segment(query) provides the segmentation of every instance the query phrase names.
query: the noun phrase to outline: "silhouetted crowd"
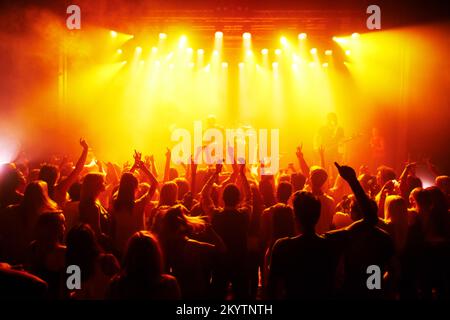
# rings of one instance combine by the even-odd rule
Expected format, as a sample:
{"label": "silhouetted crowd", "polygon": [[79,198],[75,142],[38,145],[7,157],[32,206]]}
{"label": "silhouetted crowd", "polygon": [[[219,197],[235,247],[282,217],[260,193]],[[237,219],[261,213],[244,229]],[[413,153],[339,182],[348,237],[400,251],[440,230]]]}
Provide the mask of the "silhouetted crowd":
{"label": "silhouetted crowd", "polygon": [[[439,173],[431,163],[426,163],[436,178],[433,186],[425,188],[415,173],[416,163],[407,163],[400,176],[391,168],[382,165],[373,173],[364,165],[356,173],[353,168],[336,163],[334,170],[325,170],[326,166],[308,166],[301,148],[297,148],[298,170],[294,164],[273,174],[261,174],[265,163],[251,167],[238,158],[231,164],[198,165],[196,158],[176,167],[171,167],[171,151],[167,150],[163,176],[159,177],[153,156],[142,157],[137,151],[134,155],[134,163],[121,166],[109,162],[93,161],[87,164],[90,153],[88,144],[81,139],[82,154],[76,163],[55,156],[46,163],[31,163],[23,155],[13,162],[0,166],[0,298],[76,299],[143,299],[166,300],[189,299],[239,300],[258,299],[445,299],[450,297],[450,217],[449,213],[450,177]],[[70,266],[76,266],[80,273],[72,272]],[[229,156],[234,159],[234,150],[229,148]]]}

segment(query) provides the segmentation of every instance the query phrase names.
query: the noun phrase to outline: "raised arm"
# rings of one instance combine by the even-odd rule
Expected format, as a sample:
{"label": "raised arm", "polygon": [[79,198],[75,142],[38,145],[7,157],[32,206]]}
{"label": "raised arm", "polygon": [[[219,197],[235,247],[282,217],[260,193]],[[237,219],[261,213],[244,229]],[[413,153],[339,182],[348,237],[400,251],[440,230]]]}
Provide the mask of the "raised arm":
{"label": "raised arm", "polygon": [[375,209],[371,204],[370,199],[364,191],[357,178],[356,173],[354,169],[348,166],[340,166],[336,161],[334,166],[336,166],[340,175],[350,186],[356,198],[358,204],[361,210],[365,220],[372,223],[376,223],[378,219],[377,217],[377,213]]}
{"label": "raised arm", "polygon": [[400,186],[400,190],[402,197],[404,197],[407,201],[407,193],[408,189],[407,182],[408,175],[413,174],[414,174],[414,170],[416,165],[416,163],[412,162],[413,163],[408,163],[405,167],[399,179]]}
{"label": "raised arm", "polygon": [[201,194],[201,205],[204,212],[210,217],[211,217],[212,212],[215,208],[214,204],[211,198],[211,194],[212,188],[214,183],[217,179],[218,178],[223,166],[221,163],[217,163],[215,171],[208,180],[207,182],[202,189]]}
{"label": "raised arm", "polygon": [[158,174],[157,169],[155,164],[155,160],[153,155],[149,155],[151,156],[146,157],[147,167],[149,167],[153,175],[157,178],[158,178]]}
{"label": "raised arm", "polygon": [[239,164],[239,174],[241,181],[244,195],[244,199],[245,205],[250,206],[252,205],[252,195],[250,187],[250,185],[246,176],[246,166],[244,162],[243,164]]}
{"label": "raised arm", "polygon": [[191,157],[190,159],[189,168],[190,168],[188,177],[189,179],[189,184],[191,188],[192,195],[195,197],[197,194],[195,189],[197,188],[196,184],[197,174],[197,165]]}
{"label": "raised arm", "polygon": [[302,145],[301,145],[297,147],[296,155],[299,162],[300,168],[302,173],[307,177],[309,177],[309,167],[304,158],[304,156],[302,150]]}
{"label": "raised arm", "polygon": [[65,195],[68,190],[73,183],[77,180],[84,167],[87,158],[89,147],[87,143],[84,139],[80,139],[80,144],[82,148],[82,152],[75,166],[74,170],[70,173],[68,177],[59,183],[57,188],[60,195]]}
{"label": "raised arm", "polygon": [[171,151],[168,147],[166,150],[165,157],[166,157],[164,173],[163,182],[167,182],[169,180],[170,176],[170,169],[171,155]]}
{"label": "raised arm", "polygon": [[150,182],[150,187],[147,193],[141,197],[138,201],[141,202],[142,200],[145,204],[146,203],[152,198],[155,192],[158,185],[158,182],[156,178],[152,172],[146,167],[144,162],[142,161],[141,160],[141,154],[135,151],[135,162],[133,166],[133,168],[135,167],[139,169],[149,178]]}

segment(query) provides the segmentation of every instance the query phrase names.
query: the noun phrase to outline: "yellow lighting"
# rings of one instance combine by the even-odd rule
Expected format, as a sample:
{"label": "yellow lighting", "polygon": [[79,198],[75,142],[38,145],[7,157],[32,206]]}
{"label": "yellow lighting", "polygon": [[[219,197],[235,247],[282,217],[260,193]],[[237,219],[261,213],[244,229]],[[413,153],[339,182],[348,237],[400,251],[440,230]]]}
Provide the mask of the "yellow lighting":
{"label": "yellow lighting", "polygon": [[310,51],[310,53],[314,55],[317,54],[317,48],[312,48]]}
{"label": "yellow lighting", "polygon": [[222,39],[223,37],[223,33],[219,31],[215,32],[215,38],[218,39]]}
{"label": "yellow lighting", "polygon": [[250,40],[251,38],[251,34],[247,32],[243,33],[243,39],[246,40]]}
{"label": "yellow lighting", "polygon": [[120,49],[117,49],[117,54],[119,54],[119,55],[123,53],[122,49],[118,48]]}
{"label": "yellow lighting", "polygon": [[358,34],[360,33],[356,33],[356,32],[352,34],[352,38],[354,39],[358,39],[360,35]]}
{"label": "yellow lighting", "polygon": [[283,46],[286,46],[288,43],[287,38],[283,36],[284,37],[281,37],[280,41]]}
{"label": "yellow lighting", "polygon": [[268,54],[268,50],[269,49],[265,48],[261,50],[261,52],[263,55],[267,55]]}
{"label": "yellow lighting", "polygon": [[167,38],[167,34],[163,33],[159,33],[159,39],[161,39],[162,40]]}
{"label": "yellow lighting", "polygon": [[326,50],[325,53],[325,55],[330,56],[332,55],[332,50]]}
{"label": "yellow lighting", "polygon": [[110,35],[112,38],[116,38],[117,36],[117,32],[113,30],[110,31]]}
{"label": "yellow lighting", "polygon": [[280,55],[282,53],[281,49],[276,49],[275,52],[276,55]]}
{"label": "yellow lighting", "polygon": [[298,35],[298,39],[301,40],[303,40],[307,38],[307,34],[305,33],[301,33]]}

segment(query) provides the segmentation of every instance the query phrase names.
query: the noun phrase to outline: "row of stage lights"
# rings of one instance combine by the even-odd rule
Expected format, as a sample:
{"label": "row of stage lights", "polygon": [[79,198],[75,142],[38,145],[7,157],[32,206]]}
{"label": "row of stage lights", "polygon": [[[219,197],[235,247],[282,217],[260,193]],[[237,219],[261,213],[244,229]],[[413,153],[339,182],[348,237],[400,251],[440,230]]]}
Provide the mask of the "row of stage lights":
{"label": "row of stage lights", "polygon": [[[251,43],[252,35],[248,32],[244,32],[242,35],[243,42],[246,49],[246,55],[249,56],[253,55],[253,51],[251,49]],[[332,40],[340,44],[344,44],[348,43],[349,39],[334,36]],[[187,37],[183,34],[179,40],[179,47],[182,48],[187,42]],[[281,45],[285,48],[289,46],[288,40],[284,35],[280,39]],[[223,32],[217,31],[215,34],[215,39],[220,41],[224,38]],[[297,38],[301,42],[307,39],[307,33],[300,33]],[[159,33],[158,37],[160,41],[166,40],[169,36],[165,33]],[[274,55],[279,57],[283,53],[282,49],[278,48],[273,50]],[[318,49],[314,47],[309,50],[310,54],[314,56],[318,55]],[[270,52],[266,47],[261,50],[261,56],[268,56]],[[117,38],[119,33],[111,29],[110,34],[111,38]],[[332,56],[334,52],[330,49],[328,49],[323,52],[325,56]],[[360,37],[359,33],[354,33],[350,36],[352,40],[356,40]],[[197,56],[203,56],[205,52],[202,48],[197,49]],[[215,48],[212,53],[215,57],[219,57],[219,51]],[[134,49],[139,55],[142,51],[142,47],[138,46]],[[190,47],[186,49],[188,54],[193,54],[194,50]],[[116,51],[119,56],[123,54],[124,50],[120,48]],[[152,53],[155,54],[158,52],[158,47],[152,47]],[[347,56],[351,56],[351,50],[348,49],[344,51]],[[222,67],[227,69],[228,63],[226,62],[222,62]],[[278,62],[273,62],[272,65],[275,69],[278,65]],[[324,67],[328,67],[328,62],[320,64]],[[315,62],[310,62],[309,65],[314,66],[318,64]],[[241,61],[238,66],[241,68],[245,65]],[[128,38],[129,39],[135,38],[131,34]],[[194,65],[191,62],[191,67]]]}

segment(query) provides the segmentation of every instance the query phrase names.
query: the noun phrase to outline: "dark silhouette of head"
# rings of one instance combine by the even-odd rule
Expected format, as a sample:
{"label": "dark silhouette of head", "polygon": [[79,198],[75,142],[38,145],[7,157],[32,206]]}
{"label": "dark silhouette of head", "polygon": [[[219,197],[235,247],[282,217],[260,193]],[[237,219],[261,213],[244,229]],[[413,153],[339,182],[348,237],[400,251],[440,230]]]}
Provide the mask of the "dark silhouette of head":
{"label": "dark silhouette of head", "polygon": [[429,211],[431,207],[432,203],[431,196],[428,190],[421,188],[416,188],[411,191],[410,196],[410,200],[411,204],[416,206],[416,208],[419,212],[420,213],[424,213]]}
{"label": "dark silhouette of head", "polygon": [[67,235],[66,243],[67,247],[66,256],[66,265],[78,265],[82,271],[81,274],[82,281],[89,279],[95,271],[95,264],[96,260],[100,254],[101,250],[96,238],[95,234],[91,227],[87,224],[80,224],[70,229]]}
{"label": "dark silhouette of head", "polygon": [[322,187],[328,179],[328,175],[326,171],[322,168],[318,166],[312,166],[310,170],[310,177],[311,185],[313,192],[321,191]]}
{"label": "dark silhouette of head", "polygon": [[178,190],[177,200],[182,200],[184,196],[189,190],[189,184],[186,178],[177,178],[173,181],[177,184]]}
{"label": "dark silhouette of head", "polygon": [[151,233],[147,231],[140,231],[132,235],[128,241],[123,266],[123,275],[127,278],[134,281],[147,283],[157,281],[161,276],[163,268],[163,261],[161,249],[157,238]]}
{"label": "dark silhouette of head", "polygon": [[175,205],[177,200],[178,188],[176,183],[171,181],[172,182],[168,182],[164,183],[161,189],[160,194],[160,198],[159,205],[161,206],[166,205],[171,206]]}
{"label": "dark silhouette of head", "polygon": [[198,232],[204,229],[205,225],[205,221],[200,217],[193,217],[188,215],[188,210],[182,205],[175,205],[169,209],[163,217],[162,226],[162,230],[161,234],[164,239],[173,238],[178,238],[190,235],[190,234]]}
{"label": "dark silhouette of head", "polygon": [[294,211],[298,224],[299,228],[302,233],[314,233],[316,225],[320,217],[321,205],[320,200],[310,192],[302,191],[297,191],[293,197],[293,201]]}
{"label": "dark silhouette of head", "polygon": [[275,192],[272,178],[266,177],[268,178],[262,178],[259,184],[259,190],[263,200],[265,207],[269,207],[275,204],[276,202]]}
{"label": "dark silhouette of head", "polygon": [[293,189],[294,193],[296,191],[302,190],[303,189],[306,182],[306,178],[303,174],[299,173],[292,173],[291,176],[291,182]]}
{"label": "dark silhouette of head", "polygon": [[378,185],[381,187],[387,182],[390,180],[394,180],[396,179],[396,175],[394,170],[392,168],[385,166],[381,166],[377,168],[377,174],[376,176]]}
{"label": "dark silhouette of head", "polygon": [[69,196],[72,202],[73,201],[78,201],[80,200],[81,190],[81,183],[77,181],[71,185],[68,191]]}
{"label": "dark silhouette of head", "polygon": [[450,196],[450,177],[445,175],[443,175],[435,178],[435,183],[438,188],[448,197]]}
{"label": "dark silhouette of head", "polygon": [[421,179],[416,176],[410,175],[409,176],[408,174],[406,184],[407,182],[407,193],[408,197],[409,195],[413,189],[418,188],[422,188],[422,183]]}
{"label": "dark silhouette of head", "polygon": [[117,197],[114,203],[114,208],[117,210],[132,210],[134,206],[135,198],[136,191],[138,187],[138,180],[133,174],[129,172],[124,172],[121,177]]}
{"label": "dark silhouette of head", "polygon": [[105,184],[104,175],[100,173],[88,173],[84,178],[82,183],[81,190],[81,201],[92,201],[98,198],[98,197],[105,189]]}
{"label": "dark silhouette of head", "polygon": [[38,213],[50,211],[54,211],[57,209],[57,205],[54,201],[49,198],[47,187],[47,183],[41,180],[37,180],[28,184],[25,190],[24,197],[21,204],[22,208],[24,208],[27,213],[33,212]]}
{"label": "dark silhouette of head", "polygon": [[277,188],[277,198],[279,202],[284,203],[286,204],[292,194],[292,185],[288,182],[280,182]]}
{"label": "dark silhouette of head", "polygon": [[50,164],[43,164],[41,168],[39,174],[39,179],[44,181],[47,182],[48,186],[53,187],[56,183],[59,178],[59,170],[57,166]]}
{"label": "dark silhouette of head", "polygon": [[238,188],[235,184],[229,184],[224,188],[222,196],[224,203],[225,207],[234,208],[239,204],[240,200],[240,192]]}
{"label": "dark silhouette of head", "polygon": [[[16,191],[19,187],[21,183],[24,179],[20,171],[16,169],[16,167],[12,164],[4,164],[0,166],[0,197],[4,196],[11,193]],[[0,201],[1,203],[1,197]]]}
{"label": "dark silhouette of head", "polygon": [[179,177],[179,176],[178,172],[176,168],[170,168],[169,171],[169,180],[171,181]]}

